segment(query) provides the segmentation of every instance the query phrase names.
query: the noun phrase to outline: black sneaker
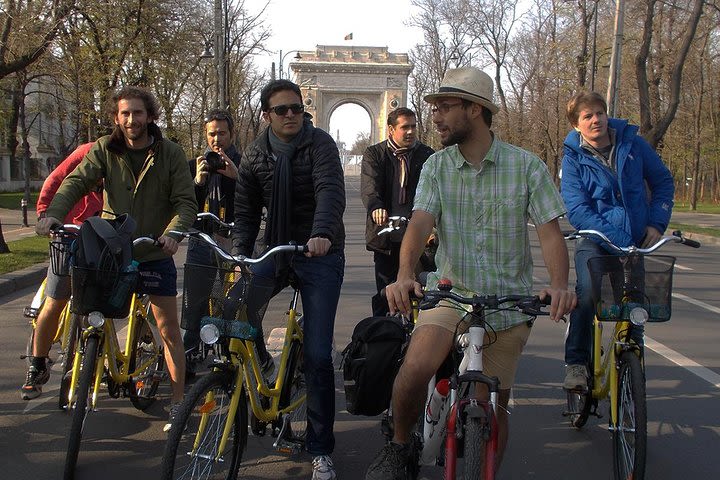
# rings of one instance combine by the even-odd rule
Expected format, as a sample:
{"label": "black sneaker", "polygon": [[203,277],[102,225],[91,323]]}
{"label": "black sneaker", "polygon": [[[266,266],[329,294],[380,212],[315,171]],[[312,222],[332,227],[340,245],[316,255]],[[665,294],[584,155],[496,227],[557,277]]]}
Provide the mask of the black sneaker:
{"label": "black sneaker", "polygon": [[392,442],[388,442],[379,453],[368,468],[366,473],[365,480],[405,480],[406,476],[406,470],[410,455],[410,444],[399,444]]}
{"label": "black sneaker", "polygon": [[21,388],[21,398],[24,400],[28,400],[36,398],[40,396],[42,392],[42,385],[48,382],[50,375],[48,368],[39,369],[35,366],[31,365],[28,370],[25,383]]}

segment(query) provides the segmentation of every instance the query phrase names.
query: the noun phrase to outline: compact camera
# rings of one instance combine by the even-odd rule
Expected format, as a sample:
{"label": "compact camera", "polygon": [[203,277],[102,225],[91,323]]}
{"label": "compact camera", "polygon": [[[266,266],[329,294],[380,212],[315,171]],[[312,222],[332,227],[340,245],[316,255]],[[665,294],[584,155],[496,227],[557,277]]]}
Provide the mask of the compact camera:
{"label": "compact camera", "polygon": [[204,156],[205,159],[208,165],[209,172],[213,173],[221,169],[224,169],[226,165],[221,155],[214,151],[208,151]]}

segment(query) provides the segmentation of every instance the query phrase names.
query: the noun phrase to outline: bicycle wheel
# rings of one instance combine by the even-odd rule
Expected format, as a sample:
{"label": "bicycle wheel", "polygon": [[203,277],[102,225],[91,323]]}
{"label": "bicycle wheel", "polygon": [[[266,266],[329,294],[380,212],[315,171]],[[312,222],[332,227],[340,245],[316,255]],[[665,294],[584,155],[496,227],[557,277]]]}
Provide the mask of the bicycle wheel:
{"label": "bicycle wheel", "polygon": [[80,328],[78,316],[68,312],[64,322],[64,329],[63,338],[61,344],[62,348],[61,377],[59,392],[58,405],[59,409],[63,410],[67,409],[69,399],[68,398],[69,391],[72,378],[72,367],[79,337],[80,337]]}
{"label": "bicycle wheel", "polygon": [[131,402],[136,409],[144,411],[155,402],[157,390],[162,377],[161,373],[164,367],[164,358],[162,348],[156,341],[149,324],[144,319],[137,317],[137,327],[134,332],[134,338],[131,344],[132,350],[129,360],[129,373],[133,372],[140,366],[149,362],[148,366],[127,382],[128,392]]}
{"label": "bicycle wheel", "polygon": [[497,431],[497,425],[493,410],[488,404],[479,404],[475,407],[468,404],[465,410],[463,425],[464,433],[464,480],[476,480],[481,479],[494,480],[494,470],[497,445],[493,438],[493,433]]}
{"label": "bicycle wheel", "polygon": [[221,437],[228,417],[233,387],[233,376],[225,372],[213,372],[201,377],[186,395],[175,423],[171,429],[165,447],[162,463],[162,479],[213,479],[232,480],[236,479],[248,435],[247,400],[243,388],[232,428],[224,452],[218,452]]}
{"label": "bicycle wheel", "polygon": [[94,380],[95,369],[98,358],[99,339],[93,335],[87,338],[76,395],[76,400],[74,407],[64,470],[64,478],[67,480],[73,479],[79,451],[82,437],[82,432],[88,411],[88,404],[89,396]]}
{"label": "bicycle wheel", "polygon": [[[288,361],[288,366],[283,383],[283,389],[281,393],[279,404],[280,409],[286,408],[300,398],[306,395],[306,386],[303,356],[303,347],[300,341],[294,340],[290,345]],[[298,407],[288,413],[290,417],[290,424],[291,430],[285,438],[289,440],[304,443],[306,434],[307,420],[307,402],[303,401]]]}
{"label": "bicycle wheel", "polygon": [[593,404],[592,389],[589,384],[585,392],[573,391],[567,391],[567,416],[569,417],[571,426],[578,429],[582,428],[587,422]]}
{"label": "bicycle wheel", "polygon": [[620,356],[620,368],[618,382],[618,423],[613,432],[615,478],[619,480],[640,480],[644,478],[647,441],[647,423],[646,402],[645,379],[640,360],[636,353],[632,351],[625,351]]}

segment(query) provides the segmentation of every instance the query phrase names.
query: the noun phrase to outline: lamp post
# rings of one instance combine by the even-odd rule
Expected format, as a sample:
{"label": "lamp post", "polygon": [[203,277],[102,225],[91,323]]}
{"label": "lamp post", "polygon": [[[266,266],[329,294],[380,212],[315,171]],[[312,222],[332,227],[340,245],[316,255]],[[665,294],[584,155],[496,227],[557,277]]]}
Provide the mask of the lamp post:
{"label": "lamp post", "polygon": [[214,0],[214,37],[212,40],[206,39],[205,48],[200,57],[202,59],[213,59],[216,72],[216,93],[215,108],[227,108],[227,101],[226,97],[227,87],[227,71],[225,49],[225,42],[222,0]]}
{"label": "lamp post", "polygon": [[283,78],[283,63],[285,58],[291,53],[297,52],[294,58],[296,60],[300,60],[301,58],[299,51],[300,50],[293,50],[286,52],[283,56],[282,50],[280,50],[279,53],[279,67],[278,78],[281,79]]}
{"label": "lamp post", "polygon": [[596,43],[597,37],[597,30],[598,4],[599,0],[594,0],[593,19],[593,35],[592,39],[591,62],[591,68],[590,89],[591,93],[595,91],[596,61],[596,55],[597,47]]}

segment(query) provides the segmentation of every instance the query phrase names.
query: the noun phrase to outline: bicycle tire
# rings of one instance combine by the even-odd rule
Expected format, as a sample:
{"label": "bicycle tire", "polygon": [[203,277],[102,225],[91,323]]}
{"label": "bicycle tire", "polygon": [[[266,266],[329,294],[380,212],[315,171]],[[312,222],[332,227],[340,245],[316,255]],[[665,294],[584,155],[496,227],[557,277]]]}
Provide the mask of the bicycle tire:
{"label": "bicycle tire", "polygon": [[[288,365],[283,383],[283,388],[280,396],[279,407],[281,409],[286,408],[302,396],[306,394],[306,383],[304,370],[303,349],[302,343],[298,340],[293,340],[289,348]],[[307,424],[307,401],[304,401],[300,406],[289,413],[291,431],[288,440],[305,443]]]}
{"label": "bicycle tire", "polygon": [[[201,377],[186,395],[175,421],[169,433],[162,460],[161,478],[166,480],[179,479],[213,479],[236,480],[248,435],[247,398],[243,388],[234,421],[234,426],[225,451],[222,456],[225,461],[217,462],[213,460],[218,456],[217,449],[226,421],[234,383],[234,376],[227,372],[212,372]],[[204,431],[199,443],[199,451],[193,454],[195,442],[203,414],[202,410],[207,414]],[[207,397],[210,393],[215,394],[211,402]]]}
{"label": "bicycle tire", "polygon": [[465,414],[463,422],[464,438],[464,480],[471,480],[484,479],[486,480],[494,480],[494,467],[497,445],[493,446],[493,442],[489,440],[498,427],[493,410],[486,404],[478,404],[477,408],[484,410],[483,416]]}
{"label": "bicycle tire", "polygon": [[161,378],[159,374],[164,368],[163,346],[158,345],[148,322],[138,316],[137,321],[138,325],[134,332],[134,338],[131,344],[132,350],[129,359],[129,373],[135,372],[136,367],[155,357],[150,363],[138,377],[129,379],[127,383],[128,394],[131,402],[136,409],[144,411],[154,403]]}
{"label": "bicycle tire", "polygon": [[574,391],[566,391],[567,401],[567,414],[569,418],[571,426],[577,429],[580,429],[587,423],[593,403],[592,393],[592,389],[589,384],[588,387],[584,392]]}
{"label": "bicycle tire", "polygon": [[629,478],[640,480],[644,479],[647,444],[647,419],[645,378],[640,359],[634,351],[626,351],[621,354],[619,359],[618,396],[618,423],[613,431],[614,459],[614,466],[615,478],[625,480]]}
{"label": "bicycle tire", "polygon": [[76,400],[72,415],[72,422],[71,426],[64,470],[64,480],[73,480],[82,438],[82,433],[88,410],[88,402],[92,384],[94,383],[96,363],[98,359],[99,338],[91,336],[86,341],[85,348],[76,395]]}
{"label": "bicycle tire", "polygon": [[65,322],[66,334],[62,341],[61,377],[59,390],[58,403],[59,410],[66,410],[68,405],[69,400],[68,396],[72,379],[72,367],[75,353],[77,349],[77,344],[80,337],[80,328],[78,316],[69,312]]}

